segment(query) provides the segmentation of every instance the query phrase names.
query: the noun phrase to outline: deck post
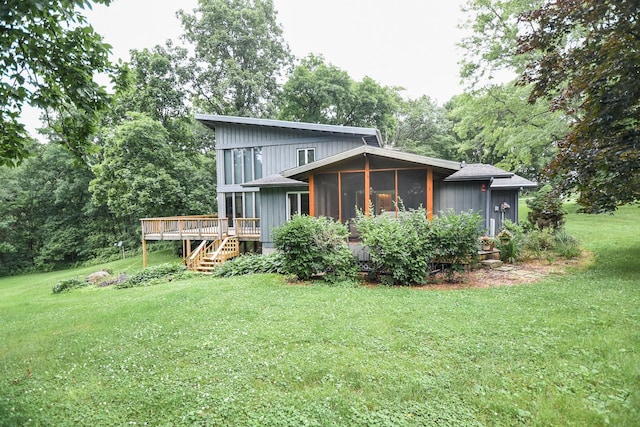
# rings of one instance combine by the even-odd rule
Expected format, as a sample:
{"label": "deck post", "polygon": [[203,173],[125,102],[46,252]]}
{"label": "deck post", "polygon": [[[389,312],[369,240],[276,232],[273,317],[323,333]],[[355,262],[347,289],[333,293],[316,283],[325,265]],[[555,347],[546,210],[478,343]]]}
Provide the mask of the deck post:
{"label": "deck post", "polygon": [[143,238],[142,243],[142,248],[143,264],[143,268],[146,268],[147,266],[147,248],[146,239]]}

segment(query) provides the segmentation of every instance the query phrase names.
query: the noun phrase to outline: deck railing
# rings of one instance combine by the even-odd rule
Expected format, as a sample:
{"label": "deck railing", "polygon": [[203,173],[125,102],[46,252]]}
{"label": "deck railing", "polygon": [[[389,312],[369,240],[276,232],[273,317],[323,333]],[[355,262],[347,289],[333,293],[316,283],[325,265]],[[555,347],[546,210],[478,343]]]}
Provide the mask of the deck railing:
{"label": "deck railing", "polygon": [[232,235],[239,237],[259,238],[260,234],[260,218],[239,218],[235,220],[235,227],[229,227],[227,218],[219,218],[215,216],[180,216],[178,217],[147,218],[141,219],[143,240],[203,240],[222,239],[227,236]]}

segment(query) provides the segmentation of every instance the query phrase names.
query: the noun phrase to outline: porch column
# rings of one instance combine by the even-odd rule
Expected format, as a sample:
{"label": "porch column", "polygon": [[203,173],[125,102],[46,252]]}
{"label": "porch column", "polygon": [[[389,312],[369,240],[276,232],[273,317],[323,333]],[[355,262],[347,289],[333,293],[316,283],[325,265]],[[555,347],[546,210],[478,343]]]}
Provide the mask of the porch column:
{"label": "porch column", "polygon": [[433,192],[433,168],[429,167],[427,170],[427,180],[426,184],[427,196],[427,216],[430,221],[433,217],[433,197],[434,199]]}
{"label": "porch column", "polygon": [[369,208],[371,203],[370,198],[370,169],[369,158],[365,153],[365,159],[364,182],[364,200],[365,204],[364,209],[364,213],[366,217],[370,216]]}
{"label": "porch column", "polygon": [[315,196],[314,179],[314,175],[310,173],[309,180],[309,214],[311,217],[315,217]]}

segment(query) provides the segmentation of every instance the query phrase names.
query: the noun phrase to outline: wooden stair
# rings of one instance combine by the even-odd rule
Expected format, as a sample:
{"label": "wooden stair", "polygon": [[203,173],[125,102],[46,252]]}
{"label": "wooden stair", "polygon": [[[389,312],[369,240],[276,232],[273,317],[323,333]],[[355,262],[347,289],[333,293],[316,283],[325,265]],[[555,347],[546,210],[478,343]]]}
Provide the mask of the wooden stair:
{"label": "wooden stair", "polygon": [[187,268],[190,270],[205,273],[210,273],[216,268],[228,260],[233,258],[239,256],[239,241],[237,237],[233,236],[228,236],[222,240],[218,239],[211,242],[203,241],[187,260]]}

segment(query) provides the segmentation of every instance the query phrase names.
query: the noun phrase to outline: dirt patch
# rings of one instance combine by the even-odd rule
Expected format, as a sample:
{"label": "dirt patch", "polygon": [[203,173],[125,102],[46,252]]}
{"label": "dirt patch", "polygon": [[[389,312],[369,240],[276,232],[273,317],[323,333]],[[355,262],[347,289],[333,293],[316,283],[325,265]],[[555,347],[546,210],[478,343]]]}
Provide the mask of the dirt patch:
{"label": "dirt patch", "polygon": [[429,283],[421,286],[415,286],[414,289],[431,290],[466,289],[473,288],[486,288],[502,286],[510,286],[535,283],[551,275],[565,275],[570,267],[588,266],[592,259],[590,254],[585,253],[580,258],[568,260],[563,259],[551,262],[534,259],[514,264],[504,264],[500,267],[493,269],[485,267],[467,271],[456,275],[454,283],[447,283],[442,272],[430,277]]}

